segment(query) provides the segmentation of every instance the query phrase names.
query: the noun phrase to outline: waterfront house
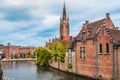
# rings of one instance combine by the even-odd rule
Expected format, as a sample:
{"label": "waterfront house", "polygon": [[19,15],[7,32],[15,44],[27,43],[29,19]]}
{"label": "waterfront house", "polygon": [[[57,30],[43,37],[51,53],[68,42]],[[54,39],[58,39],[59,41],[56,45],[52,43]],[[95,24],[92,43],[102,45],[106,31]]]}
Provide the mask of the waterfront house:
{"label": "waterfront house", "polygon": [[120,39],[120,31],[116,28],[111,19],[109,13],[106,13],[106,17],[97,21],[90,23],[88,22],[90,21],[86,21],[83,25],[81,30],[76,38],[76,42],[75,40],[76,45],[77,67],[77,73],[83,75],[85,75],[91,77],[95,77],[99,78],[101,77],[109,80],[115,77],[117,74],[115,76],[115,66],[117,66],[115,60],[113,59],[117,58],[113,56],[116,54],[112,51],[115,49],[114,44],[117,43],[115,44],[119,43]]}

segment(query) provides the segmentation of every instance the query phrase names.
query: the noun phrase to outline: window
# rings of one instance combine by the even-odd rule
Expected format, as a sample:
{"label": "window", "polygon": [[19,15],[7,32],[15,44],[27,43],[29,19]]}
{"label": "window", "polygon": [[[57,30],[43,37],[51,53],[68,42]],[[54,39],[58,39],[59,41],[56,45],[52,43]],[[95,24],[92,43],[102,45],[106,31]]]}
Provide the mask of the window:
{"label": "window", "polygon": [[102,52],[102,44],[99,44],[100,52],[101,54]]}
{"label": "window", "polygon": [[85,41],[86,41],[86,33],[84,33],[86,32],[82,33],[82,40]]}
{"label": "window", "polygon": [[85,57],[85,47],[80,47],[80,58],[84,59]]}
{"label": "window", "polygon": [[72,58],[71,49],[69,49],[68,52],[68,64],[72,64]]}
{"label": "window", "polygon": [[80,47],[80,58],[82,58],[82,47]]}
{"label": "window", "polygon": [[106,53],[109,53],[109,45],[110,44],[106,43]]}

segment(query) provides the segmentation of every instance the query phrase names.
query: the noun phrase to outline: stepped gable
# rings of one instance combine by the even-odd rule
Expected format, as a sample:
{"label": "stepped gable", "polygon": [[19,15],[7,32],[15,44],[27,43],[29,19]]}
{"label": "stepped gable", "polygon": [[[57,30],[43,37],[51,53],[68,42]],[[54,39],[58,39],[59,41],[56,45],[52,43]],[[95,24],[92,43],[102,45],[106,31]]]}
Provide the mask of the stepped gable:
{"label": "stepped gable", "polygon": [[[101,26],[105,20],[105,18],[91,23],[86,24],[86,27],[89,33],[88,37],[87,38],[87,39],[91,39],[94,38],[96,33]],[[75,40],[77,41],[81,40],[80,34],[81,36],[82,32],[82,29],[78,35]]]}
{"label": "stepped gable", "polygon": [[120,44],[120,30],[115,30],[106,28],[107,32],[109,33],[110,37],[116,41]]}

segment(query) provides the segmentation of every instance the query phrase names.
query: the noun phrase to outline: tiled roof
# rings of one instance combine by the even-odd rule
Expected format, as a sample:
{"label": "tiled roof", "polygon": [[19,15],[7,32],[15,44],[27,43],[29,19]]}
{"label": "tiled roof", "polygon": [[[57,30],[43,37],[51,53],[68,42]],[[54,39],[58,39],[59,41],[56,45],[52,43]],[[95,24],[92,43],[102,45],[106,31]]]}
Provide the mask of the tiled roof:
{"label": "tiled roof", "polygon": [[[90,33],[88,37],[86,38],[88,39],[96,37],[95,36],[95,34],[99,28],[100,28],[103,23],[105,19],[106,18],[99,20],[95,22],[90,23],[86,25],[88,32]],[[82,32],[81,30],[80,32],[76,38],[76,40],[81,40],[80,37],[80,36]]]}
{"label": "tiled roof", "polygon": [[87,25],[87,28],[90,34],[88,37],[89,38],[94,38],[95,36],[95,34],[99,28],[100,28],[103,23],[105,19],[101,19],[101,20],[91,23]]}

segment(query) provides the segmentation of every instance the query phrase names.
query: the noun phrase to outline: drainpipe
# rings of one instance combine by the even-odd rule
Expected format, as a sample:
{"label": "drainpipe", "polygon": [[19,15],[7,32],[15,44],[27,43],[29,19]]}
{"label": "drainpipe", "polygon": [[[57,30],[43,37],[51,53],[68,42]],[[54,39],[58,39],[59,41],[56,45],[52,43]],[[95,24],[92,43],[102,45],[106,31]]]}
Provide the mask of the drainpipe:
{"label": "drainpipe", "polygon": [[112,43],[112,80],[115,80],[115,76],[114,65],[114,43]]}
{"label": "drainpipe", "polygon": [[78,73],[77,68],[77,51],[75,51],[75,58],[76,70],[76,75]]}
{"label": "drainpipe", "polygon": [[119,71],[118,66],[118,46],[116,46],[116,80],[120,79],[119,78],[119,74],[118,69]]}
{"label": "drainpipe", "polygon": [[77,46],[77,42],[75,42],[75,63],[76,75],[77,73],[77,49],[76,51]]}
{"label": "drainpipe", "polygon": [[95,38],[95,42],[96,50],[96,79],[98,79],[98,47],[97,42],[97,38]]}

